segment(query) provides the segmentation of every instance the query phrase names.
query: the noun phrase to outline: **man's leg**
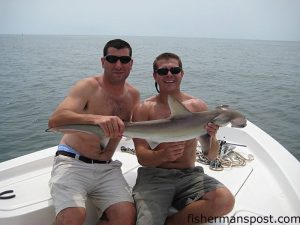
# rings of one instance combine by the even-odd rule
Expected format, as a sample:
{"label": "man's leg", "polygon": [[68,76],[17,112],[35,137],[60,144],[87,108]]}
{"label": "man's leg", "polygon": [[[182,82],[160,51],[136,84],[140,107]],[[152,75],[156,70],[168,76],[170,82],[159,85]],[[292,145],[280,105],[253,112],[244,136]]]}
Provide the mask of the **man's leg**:
{"label": "man's leg", "polygon": [[191,203],[186,206],[177,213],[169,217],[166,222],[166,225],[173,225],[196,224],[205,223],[209,217],[219,217],[225,215],[230,212],[233,208],[235,200],[233,196],[227,188],[223,187],[222,188],[218,188],[205,194],[201,199]]}
{"label": "man's leg", "polygon": [[136,211],[135,206],[133,203],[129,202],[122,202],[111,205],[105,212],[105,220],[101,220],[97,225],[121,225],[119,224],[126,225],[134,225],[136,220]]}
{"label": "man's leg", "polygon": [[50,179],[49,183],[50,191],[52,196],[55,209],[57,214],[56,216],[55,225],[83,225],[86,215],[85,207],[86,195],[86,190],[90,185],[89,181],[91,179],[85,175],[93,174],[90,169],[90,165],[65,156],[55,156],[51,179]]}
{"label": "man's leg", "polygon": [[170,170],[165,169],[153,168],[139,168],[138,173],[137,181],[135,186],[133,190],[133,196],[136,204],[137,214],[137,225],[163,225],[168,215],[169,209],[172,203],[175,191],[175,188],[172,180],[172,176],[169,176]]}
{"label": "man's leg", "polygon": [[82,225],[84,222],[86,214],[85,209],[86,208],[76,207],[71,207],[69,208],[63,209],[61,212],[60,211],[56,217],[56,219],[54,225]]}

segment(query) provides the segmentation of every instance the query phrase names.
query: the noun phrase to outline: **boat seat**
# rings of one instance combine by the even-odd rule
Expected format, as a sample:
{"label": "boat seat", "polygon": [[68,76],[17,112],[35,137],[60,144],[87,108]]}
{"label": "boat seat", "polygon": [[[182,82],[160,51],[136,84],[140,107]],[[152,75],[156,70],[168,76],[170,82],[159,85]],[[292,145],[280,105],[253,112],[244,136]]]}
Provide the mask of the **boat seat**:
{"label": "boat seat", "polygon": [[[35,221],[37,216],[43,218],[54,218],[55,216],[52,200],[49,189],[48,183],[50,176],[51,167],[49,167],[32,173],[28,173],[23,176],[17,177],[14,178],[14,182],[7,183],[5,186],[0,186],[0,192],[8,190],[13,190],[15,197],[10,199],[4,200],[0,200],[0,210],[1,218],[5,217],[8,218],[4,221],[9,221],[8,225],[9,224],[16,224],[20,220],[19,217],[27,221]],[[39,210],[39,213],[35,212]]]}

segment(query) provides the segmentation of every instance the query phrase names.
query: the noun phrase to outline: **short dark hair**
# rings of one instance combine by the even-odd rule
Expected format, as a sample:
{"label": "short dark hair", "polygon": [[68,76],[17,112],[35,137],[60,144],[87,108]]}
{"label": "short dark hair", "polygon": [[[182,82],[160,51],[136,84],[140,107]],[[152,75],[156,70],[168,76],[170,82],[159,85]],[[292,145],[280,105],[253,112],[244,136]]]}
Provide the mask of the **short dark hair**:
{"label": "short dark hair", "polygon": [[108,53],[108,48],[112,47],[118,49],[128,48],[129,50],[129,55],[131,58],[132,54],[132,49],[130,45],[130,44],[125,41],[121,39],[115,39],[108,41],[104,47],[103,52],[103,56],[106,56]]}
{"label": "short dark hair", "polygon": [[157,65],[157,61],[161,60],[162,59],[167,59],[165,60],[172,59],[177,59],[179,63],[179,67],[183,69],[182,66],[182,62],[179,56],[173,53],[172,53],[167,52],[163,53],[156,57],[156,58],[153,63],[153,70],[155,73],[158,68]]}

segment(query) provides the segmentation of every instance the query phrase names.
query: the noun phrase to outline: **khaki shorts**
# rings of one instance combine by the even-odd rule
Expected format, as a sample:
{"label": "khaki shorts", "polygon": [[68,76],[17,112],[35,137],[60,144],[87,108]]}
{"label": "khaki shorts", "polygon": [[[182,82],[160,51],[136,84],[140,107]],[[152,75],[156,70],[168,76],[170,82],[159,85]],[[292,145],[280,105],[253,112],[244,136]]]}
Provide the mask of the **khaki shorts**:
{"label": "khaki shorts", "polygon": [[85,208],[85,203],[88,196],[99,210],[99,217],[110,206],[116,203],[123,202],[133,202],[129,185],[127,183],[122,173],[121,168],[122,163],[117,160],[107,164],[90,164],[65,156],[60,155],[55,157],[51,177],[49,184],[54,203],[55,210],[57,215],[62,210],[69,207],[81,207]]}

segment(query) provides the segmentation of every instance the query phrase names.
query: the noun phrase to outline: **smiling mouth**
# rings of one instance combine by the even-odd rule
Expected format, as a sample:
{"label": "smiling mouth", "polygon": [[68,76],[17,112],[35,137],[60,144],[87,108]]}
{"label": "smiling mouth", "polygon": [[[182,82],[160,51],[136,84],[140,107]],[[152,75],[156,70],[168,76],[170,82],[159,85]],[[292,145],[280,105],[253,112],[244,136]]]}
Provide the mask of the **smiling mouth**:
{"label": "smiling mouth", "polygon": [[124,71],[113,71],[114,74],[124,74]]}

